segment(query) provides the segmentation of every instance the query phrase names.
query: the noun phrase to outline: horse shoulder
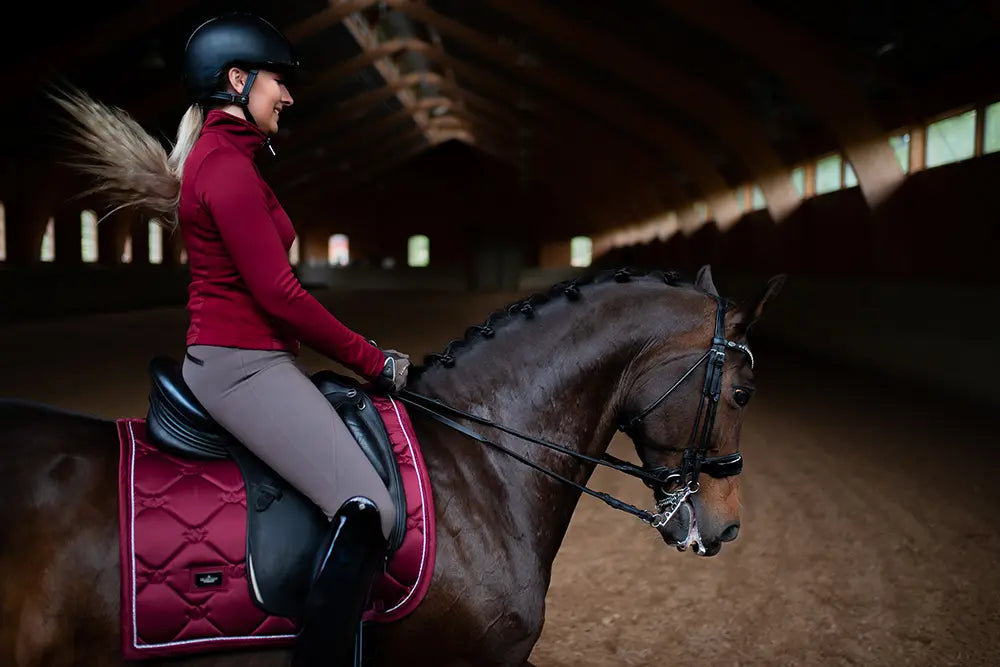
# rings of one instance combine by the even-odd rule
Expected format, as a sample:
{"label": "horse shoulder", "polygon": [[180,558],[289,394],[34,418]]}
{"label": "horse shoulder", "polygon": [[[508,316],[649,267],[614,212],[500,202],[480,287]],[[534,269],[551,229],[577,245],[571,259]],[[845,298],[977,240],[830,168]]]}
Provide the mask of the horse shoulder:
{"label": "horse shoulder", "polygon": [[456,666],[474,664],[480,667],[521,667],[541,634],[548,577],[539,563],[533,562],[530,555],[519,554],[482,531],[472,531],[467,536],[439,525],[438,550],[432,583],[426,598],[412,616],[396,628],[385,628],[383,650],[387,659],[382,664],[390,664],[405,657],[414,665]]}

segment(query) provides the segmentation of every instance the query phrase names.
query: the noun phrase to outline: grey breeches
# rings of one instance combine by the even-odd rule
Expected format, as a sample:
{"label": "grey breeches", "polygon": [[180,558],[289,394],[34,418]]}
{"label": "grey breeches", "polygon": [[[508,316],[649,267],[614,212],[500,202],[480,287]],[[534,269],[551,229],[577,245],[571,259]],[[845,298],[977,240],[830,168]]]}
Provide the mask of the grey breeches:
{"label": "grey breeches", "polygon": [[186,349],[200,364],[186,357],[182,368],[183,378],[195,396],[214,419],[288,482],[316,504],[331,518],[344,502],[356,496],[368,497],[380,511],[383,534],[388,538],[395,520],[395,509],[385,485],[336,412],[288,352],[195,345]]}

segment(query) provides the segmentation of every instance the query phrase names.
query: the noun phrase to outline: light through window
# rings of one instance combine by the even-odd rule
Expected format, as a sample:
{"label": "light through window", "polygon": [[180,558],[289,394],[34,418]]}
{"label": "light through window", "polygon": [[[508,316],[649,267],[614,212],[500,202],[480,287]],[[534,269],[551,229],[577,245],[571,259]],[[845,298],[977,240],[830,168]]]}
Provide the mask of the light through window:
{"label": "light through window", "polygon": [[841,176],[842,160],[840,154],[835,154],[822,159],[816,162],[816,194],[822,194],[832,192],[841,188]]}
{"label": "light through window", "polygon": [[53,262],[55,258],[55,241],[54,218],[50,217],[47,223],[42,240],[40,258],[42,262]]}
{"label": "light through window", "polygon": [[409,238],[408,243],[408,265],[412,267],[425,267],[429,265],[429,240],[427,236],[423,235],[414,235]]}
{"label": "light through window", "polygon": [[926,165],[929,168],[946,164],[973,157],[975,152],[975,134],[976,114],[975,109],[967,112],[941,120],[927,126]]}
{"label": "light through window", "polygon": [[92,263],[98,261],[97,223],[97,217],[95,212],[90,210],[85,210],[80,213],[81,235],[81,258],[83,262]]}
{"label": "light through window", "polygon": [[571,239],[571,266],[576,267],[586,267],[590,266],[592,259],[592,239],[584,236],[578,236]]}
{"label": "light through window", "polygon": [[348,236],[341,234],[334,234],[329,237],[328,246],[328,264],[332,266],[347,266],[350,260]]}
{"label": "light through window", "polygon": [[998,102],[985,107],[984,125],[983,152],[988,153],[1000,151],[1000,102]]}
{"label": "light through window", "polygon": [[156,218],[148,222],[148,244],[149,260],[150,264],[161,264],[163,260],[163,249],[162,228]]}

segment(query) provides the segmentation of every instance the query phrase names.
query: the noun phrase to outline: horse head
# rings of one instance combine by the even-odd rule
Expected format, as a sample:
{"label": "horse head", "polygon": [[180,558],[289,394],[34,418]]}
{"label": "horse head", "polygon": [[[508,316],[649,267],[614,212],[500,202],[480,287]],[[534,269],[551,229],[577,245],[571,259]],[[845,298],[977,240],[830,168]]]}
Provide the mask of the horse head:
{"label": "horse head", "polygon": [[691,546],[697,555],[712,556],[721,551],[722,543],[735,540],[740,529],[740,433],[746,410],[755,391],[752,353],[746,341],[747,333],[761,315],[766,304],[779,292],[786,278],[782,275],[771,278],[757,297],[736,310],[721,298],[713,282],[709,265],[699,270],[695,283],[701,293],[689,304],[690,324],[665,339],[651,341],[638,356],[623,379],[622,400],[623,429],[631,437],[645,469],[658,472],[663,483],[647,483],[653,487],[661,519],[656,525],[664,541],[682,551]]}

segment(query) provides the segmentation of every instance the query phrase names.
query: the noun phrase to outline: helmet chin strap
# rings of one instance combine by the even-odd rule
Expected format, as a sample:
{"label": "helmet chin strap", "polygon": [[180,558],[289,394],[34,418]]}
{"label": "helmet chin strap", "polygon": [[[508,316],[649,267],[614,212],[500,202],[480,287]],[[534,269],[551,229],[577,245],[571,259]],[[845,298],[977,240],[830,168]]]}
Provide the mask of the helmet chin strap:
{"label": "helmet chin strap", "polygon": [[[256,126],[258,126],[249,109],[249,96],[251,88],[255,80],[258,70],[248,70],[248,76],[242,94],[237,94],[219,91],[209,95],[210,99],[222,101],[227,103],[236,104],[240,106],[247,121]],[[265,140],[265,144],[272,155],[276,154],[270,142],[270,136]]]}
{"label": "helmet chin strap", "polygon": [[239,102],[246,118],[250,123],[257,124],[249,109],[249,96],[251,88],[255,80],[258,70],[248,70],[248,77],[243,89],[243,93]]}

